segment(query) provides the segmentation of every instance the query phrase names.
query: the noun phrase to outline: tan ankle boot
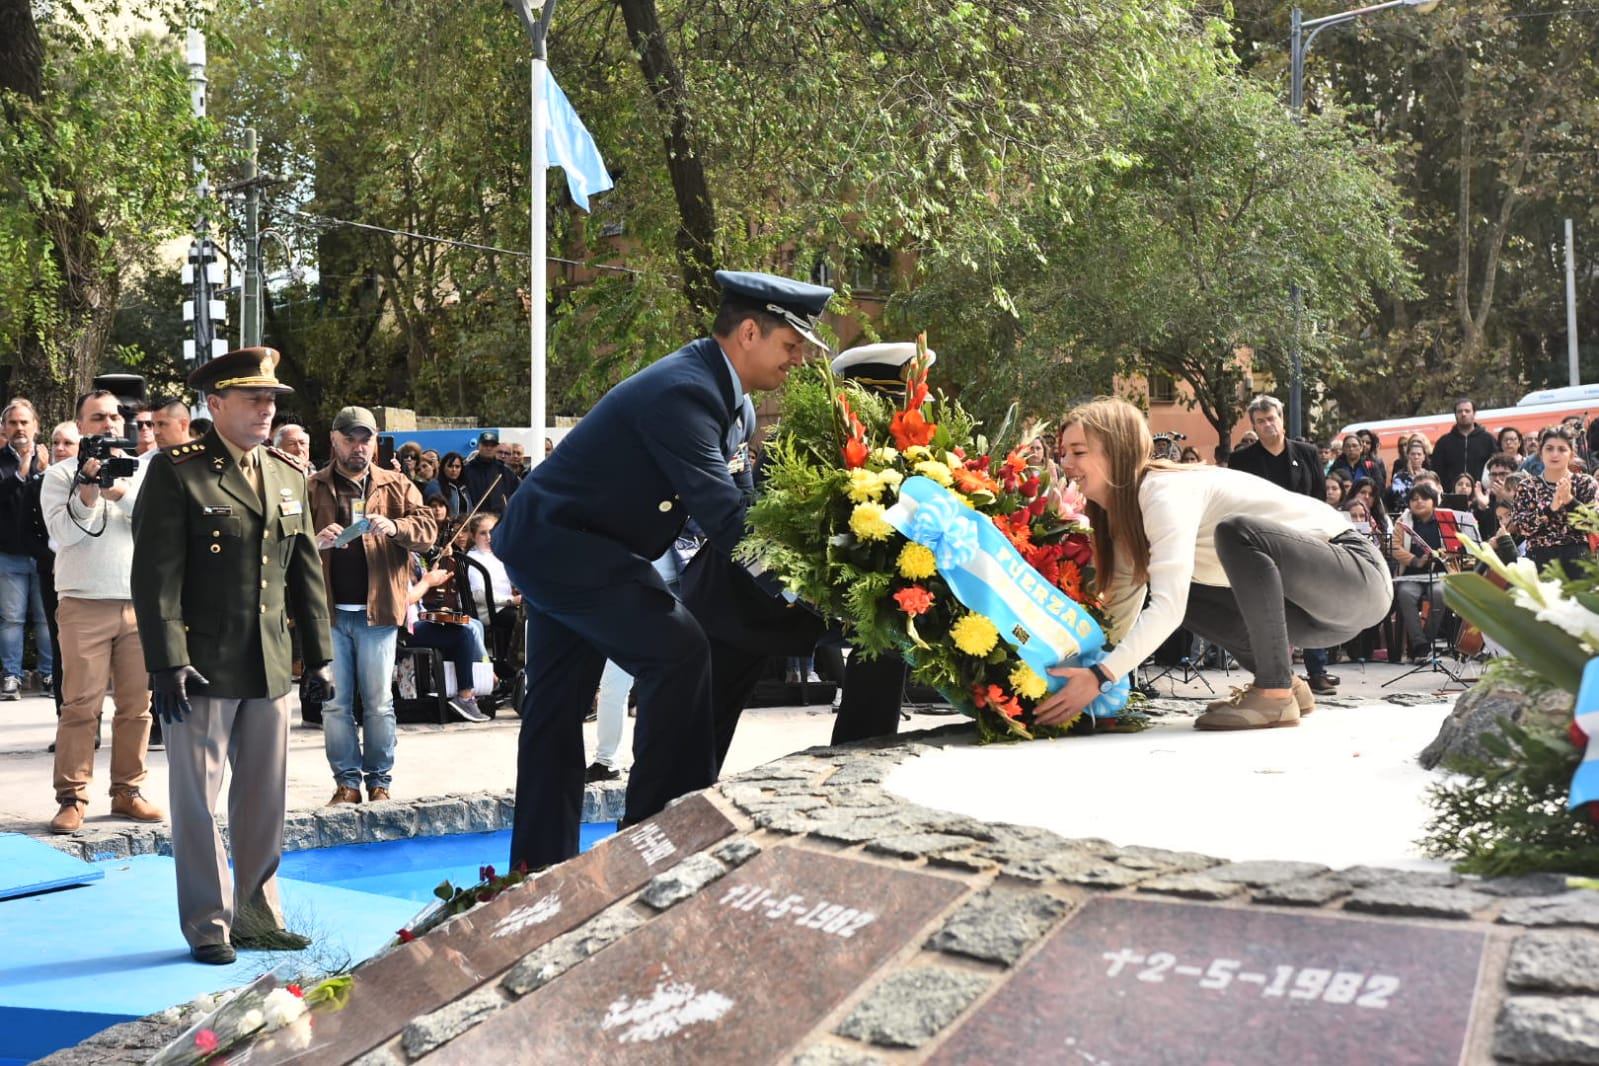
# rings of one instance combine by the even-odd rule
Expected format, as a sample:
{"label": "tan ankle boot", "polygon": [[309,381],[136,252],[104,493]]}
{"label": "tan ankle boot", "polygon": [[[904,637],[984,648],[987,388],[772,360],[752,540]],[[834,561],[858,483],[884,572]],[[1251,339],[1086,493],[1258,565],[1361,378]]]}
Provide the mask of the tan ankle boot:
{"label": "tan ankle boot", "polygon": [[60,802],[59,812],[49,823],[50,833],[63,835],[74,833],[81,828],[84,817],[85,801],[73,799]]}
{"label": "tan ankle boot", "polygon": [[144,798],[140,790],[135,788],[113,790],[111,802],[111,811],[113,815],[141,822],[158,822],[164,820],[165,816],[164,812]]}

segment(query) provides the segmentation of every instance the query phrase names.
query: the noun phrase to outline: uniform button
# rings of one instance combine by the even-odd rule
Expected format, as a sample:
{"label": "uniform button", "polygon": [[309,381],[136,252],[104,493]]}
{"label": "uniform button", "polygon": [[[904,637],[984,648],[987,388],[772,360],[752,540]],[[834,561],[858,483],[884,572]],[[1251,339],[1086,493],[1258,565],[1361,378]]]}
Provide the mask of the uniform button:
{"label": "uniform button", "polygon": [[668,500],[662,500],[658,506],[659,511],[664,513],[670,511],[673,507],[672,501]]}
{"label": "uniform button", "polygon": [[264,615],[267,611],[266,605],[261,605],[259,609],[260,613]]}
{"label": "uniform button", "polygon": [[262,557],[262,564],[269,564],[269,560],[268,556],[264,555]]}
{"label": "uniform button", "polygon": [[219,530],[213,530],[213,538],[218,538],[222,535]]}
{"label": "uniform button", "polygon": [[210,551],[214,554],[219,554],[222,550],[219,544],[213,543],[210,547]]}
{"label": "uniform button", "polygon": [[264,579],[260,582],[260,587],[265,590],[268,586],[268,581]]}

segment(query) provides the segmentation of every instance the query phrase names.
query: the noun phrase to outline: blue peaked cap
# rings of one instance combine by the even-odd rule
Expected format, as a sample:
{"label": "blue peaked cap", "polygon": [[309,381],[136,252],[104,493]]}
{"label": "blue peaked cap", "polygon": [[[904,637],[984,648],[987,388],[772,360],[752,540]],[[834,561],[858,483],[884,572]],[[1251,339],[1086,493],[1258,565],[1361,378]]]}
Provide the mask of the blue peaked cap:
{"label": "blue peaked cap", "polygon": [[716,272],[715,278],[722,290],[722,302],[761,309],[783,319],[807,340],[825,350],[830,349],[815,333],[817,322],[835,291],[831,288],[764,273],[723,270]]}

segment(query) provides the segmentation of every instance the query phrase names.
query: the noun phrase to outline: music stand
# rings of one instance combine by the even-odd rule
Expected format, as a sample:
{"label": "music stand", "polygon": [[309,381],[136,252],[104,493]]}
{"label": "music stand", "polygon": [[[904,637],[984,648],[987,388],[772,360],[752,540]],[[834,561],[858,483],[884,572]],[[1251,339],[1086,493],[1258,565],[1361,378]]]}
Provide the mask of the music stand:
{"label": "music stand", "polygon": [[[1461,674],[1454,672],[1444,663],[1438,652],[1438,637],[1428,638],[1428,661],[1417,663],[1409,670],[1391,679],[1379,687],[1387,687],[1416,674],[1427,670],[1442,673],[1463,690],[1468,686]],[[1436,578],[1436,572],[1430,568],[1426,574],[1426,602],[1430,605],[1433,600]],[[1440,621],[1439,631],[1444,628]],[[1440,610],[1447,612],[1446,606]]]}
{"label": "music stand", "polygon": [[[1191,656],[1185,655],[1180,658],[1178,662],[1165,666],[1159,673],[1145,679],[1144,685],[1152,689],[1156,682],[1169,677],[1181,667],[1183,683],[1187,684],[1197,680],[1206,687],[1207,691],[1214,695],[1215,690],[1203,673],[1203,668],[1195,664]],[[1171,681],[1173,697],[1175,695],[1175,678]],[[1218,648],[1225,657],[1226,651]]]}

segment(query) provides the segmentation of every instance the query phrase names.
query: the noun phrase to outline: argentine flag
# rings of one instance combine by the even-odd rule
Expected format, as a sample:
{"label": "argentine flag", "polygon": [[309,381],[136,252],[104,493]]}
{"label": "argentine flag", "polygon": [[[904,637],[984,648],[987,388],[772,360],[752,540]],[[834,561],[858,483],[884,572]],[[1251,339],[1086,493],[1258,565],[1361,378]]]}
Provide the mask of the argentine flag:
{"label": "argentine flag", "polygon": [[574,202],[585,211],[589,211],[589,196],[612,188],[613,184],[593,139],[577,115],[551,73],[547,72],[544,79],[547,126],[545,134],[546,148],[550,166],[559,166],[565,171],[570,194]]}
{"label": "argentine flag", "polygon": [[1574,722],[1588,737],[1583,760],[1574,776],[1569,799],[1569,808],[1573,810],[1588,802],[1599,800],[1599,656],[1590,660],[1584,670],[1574,710]]}

